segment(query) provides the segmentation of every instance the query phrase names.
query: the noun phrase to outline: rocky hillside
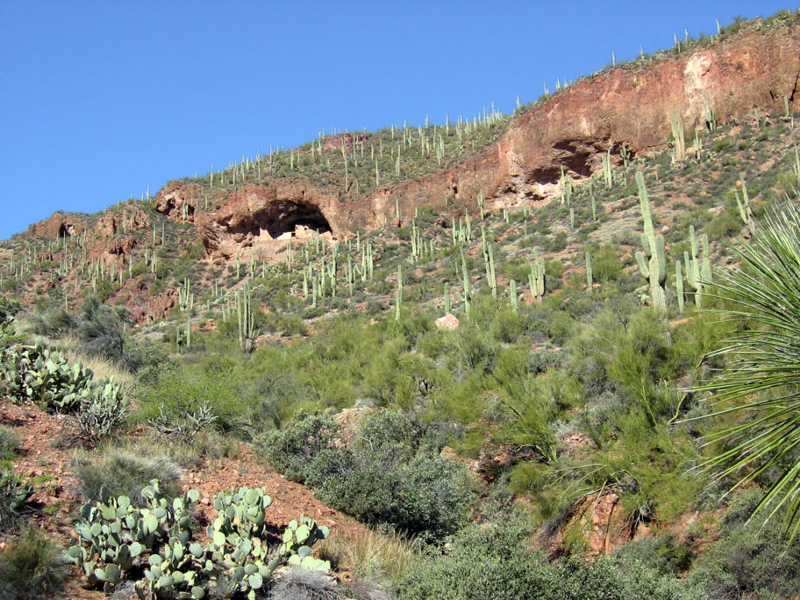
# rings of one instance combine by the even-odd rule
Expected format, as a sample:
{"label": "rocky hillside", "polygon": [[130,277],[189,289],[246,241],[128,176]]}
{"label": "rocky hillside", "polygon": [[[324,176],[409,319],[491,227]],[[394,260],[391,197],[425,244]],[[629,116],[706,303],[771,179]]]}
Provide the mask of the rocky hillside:
{"label": "rocky hillside", "polygon": [[[215,485],[270,483],[280,501],[299,501],[335,531],[317,555],[330,561],[340,579],[378,587],[346,588],[356,598],[471,598],[455,581],[496,597],[527,597],[545,581],[540,598],[586,597],[586,589],[608,590],[607,598],[793,598],[800,583],[798,544],[784,546],[774,519],[755,540],[745,522],[781,466],[727,472],[723,478],[697,467],[727,452],[726,429],[748,421],[736,412],[711,419],[706,387],[737,362],[714,352],[732,332],[753,328],[708,311],[730,309],[708,283],[739,265],[738,249],[757,237],[771,210],[797,200],[800,178],[797,137],[800,18],[784,12],[765,21],[736,23],[723,32],[581,78],[509,116],[488,109],[471,121],[324,136],[292,150],[279,149],[203,177],[173,180],[149,200],[121,202],[96,215],[59,213],[0,245],[0,278],[5,312],[19,297],[18,323],[27,335],[43,335],[72,362],[98,356],[124,384],[133,401],[102,435],[96,429],[110,417],[89,400],[64,420],[7,404],[0,417],[13,427],[41,426],[60,445],[90,448],[68,460],[60,447],[35,467],[34,431],[23,434],[21,477],[71,477],[64,503],[52,497],[57,484],[36,491],[71,528],[78,500],[93,500],[90,473],[122,454],[119,464],[171,464],[173,484],[201,488],[200,522],[209,527]],[[21,385],[6,369],[4,402],[22,403]],[[8,363],[23,370],[22,350],[4,328]],[[123,579],[142,585],[143,565],[136,562]],[[37,403],[45,410],[66,401],[44,394]],[[270,534],[286,527],[289,513],[281,511]],[[744,491],[730,499],[722,494],[739,481]],[[502,583],[525,580],[519,596]],[[335,523],[345,523],[342,543],[336,541]],[[373,527],[370,533],[332,508]],[[204,589],[224,594],[214,577]]]}

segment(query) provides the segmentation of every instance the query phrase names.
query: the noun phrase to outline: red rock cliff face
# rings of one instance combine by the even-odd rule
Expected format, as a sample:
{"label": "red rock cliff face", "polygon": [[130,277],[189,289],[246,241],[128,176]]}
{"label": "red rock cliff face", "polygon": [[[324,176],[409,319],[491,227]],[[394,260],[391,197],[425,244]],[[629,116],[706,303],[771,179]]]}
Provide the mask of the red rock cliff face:
{"label": "red rock cliff face", "polygon": [[545,199],[552,195],[562,166],[577,180],[588,176],[601,168],[600,154],[610,150],[617,156],[623,143],[635,154],[648,152],[665,145],[670,134],[670,113],[680,111],[687,129],[704,125],[704,106],[713,107],[719,124],[758,110],[762,114],[783,112],[785,97],[794,111],[800,106],[797,90],[800,73],[800,27],[794,26],[765,32],[751,31],[708,48],[698,48],[674,58],[661,60],[648,65],[617,68],[576,83],[539,107],[515,120],[501,140],[479,158],[445,172],[440,172],[377,194],[366,201],[368,209],[355,210],[361,217],[359,226],[377,225],[381,214],[391,215],[397,197],[406,214],[413,214],[413,207],[422,204],[442,206],[448,193],[472,202],[481,188],[487,198],[521,202]]}
{"label": "red rock cliff face", "polygon": [[[442,208],[448,195],[471,204],[481,189],[489,203],[514,205],[545,201],[555,195],[562,166],[578,181],[601,169],[601,155],[610,150],[616,161],[623,143],[632,154],[647,153],[666,144],[670,134],[670,114],[679,111],[687,130],[704,124],[704,107],[714,108],[719,124],[758,110],[761,114],[782,112],[786,97],[792,109],[800,107],[797,90],[800,73],[800,26],[791,26],[765,32],[751,30],[707,48],[696,48],[675,57],[658,59],[644,65],[615,68],[576,83],[543,104],[513,121],[505,135],[482,155],[455,167],[379,191],[361,201],[344,204],[307,184],[251,185],[236,191],[220,210],[193,215],[209,255],[231,256],[237,248],[286,234],[294,223],[306,221],[339,235],[357,227],[372,228],[393,220],[396,201],[404,218],[409,218],[420,205]],[[168,187],[161,211],[173,215],[183,202],[192,203],[190,184]]]}
{"label": "red rock cliff face", "polygon": [[298,227],[315,230],[321,233],[343,234],[350,222],[342,215],[342,203],[309,185],[295,184],[261,185],[250,184],[236,190],[220,209],[212,212],[195,214],[195,221],[208,254],[230,258],[239,248],[252,246],[296,235]]}

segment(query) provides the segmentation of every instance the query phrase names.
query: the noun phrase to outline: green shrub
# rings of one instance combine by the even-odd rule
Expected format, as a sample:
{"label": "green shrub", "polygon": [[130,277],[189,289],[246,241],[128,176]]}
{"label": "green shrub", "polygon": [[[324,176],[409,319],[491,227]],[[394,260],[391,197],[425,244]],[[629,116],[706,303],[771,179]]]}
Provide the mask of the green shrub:
{"label": "green shrub", "polygon": [[75,315],[62,309],[49,312],[36,314],[30,316],[31,330],[38,335],[50,337],[59,337],[77,328],[78,320]]}
{"label": "green shrub", "polygon": [[171,429],[182,436],[192,425],[185,422],[189,416],[199,417],[207,412],[209,419],[204,419],[204,425],[211,425],[219,431],[241,433],[248,422],[249,405],[248,398],[243,397],[243,387],[241,383],[244,376],[241,366],[229,356],[214,353],[206,356],[198,363],[185,363],[179,368],[172,368],[163,373],[154,381],[141,387],[137,392],[138,409],[134,416],[139,421],[162,424],[165,434]]}
{"label": "green shrub", "polygon": [[525,531],[516,526],[504,525],[483,529],[472,527],[460,533],[452,542],[449,555],[436,558],[427,565],[412,572],[396,586],[396,595],[403,600],[461,600],[487,598],[509,600],[555,600],[558,580],[556,571],[549,566],[540,554],[527,551],[524,544]]}
{"label": "green shrub", "polygon": [[0,323],[9,323],[21,309],[21,302],[16,298],[4,295],[0,295]]}
{"label": "green shrub", "polygon": [[21,536],[0,552],[0,599],[25,600],[39,598],[52,598],[59,597],[59,592],[69,575],[67,567],[60,559],[60,552],[52,541],[40,530],[33,528],[26,528]]}
{"label": "green shrub", "polygon": [[263,452],[272,467],[276,469],[292,480],[304,482],[310,474],[312,461],[323,449],[332,449],[334,440],[340,428],[328,414],[318,413],[313,413],[303,417],[298,421],[289,425],[282,430],[276,431],[266,437],[263,444]]}
{"label": "green shrub", "polygon": [[515,525],[505,524],[486,528],[473,527],[459,533],[452,542],[449,555],[436,558],[423,568],[414,571],[395,588],[400,600],[427,600],[433,598],[448,600],[475,600],[487,598],[510,600],[673,600],[700,600],[706,598],[676,578],[662,575],[642,562],[629,569],[609,559],[602,559],[593,565],[571,560],[561,564],[548,564],[541,554],[526,550],[525,531]]}
{"label": "green shrub", "polygon": [[407,534],[417,535],[433,542],[456,530],[462,523],[472,496],[469,487],[469,479],[462,466],[438,456],[442,441],[441,435],[413,422],[400,413],[385,411],[366,419],[353,448],[337,448],[333,443],[340,428],[329,415],[314,413],[267,437],[264,444],[264,452],[271,465],[288,477],[306,483],[328,504],[368,524],[387,525]]}
{"label": "green shrub", "polygon": [[80,321],[77,329],[83,345],[83,349],[91,354],[113,360],[118,360],[123,356],[124,342],[122,321],[118,312],[113,308],[100,302],[98,296],[90,295],[83,304],[80,315]]}
{"label": "green shrub", "polygon": [[726,513],[722,528],[722,536],[705,555],[697,559],[696,568],[690,573],[690,581],[702,587],[708,597],[721,598],[751,598],[755,600],[775,600],[794,597],[800,589],[800,540],[796,537],[789,546],[781,530],[781,514],[769,520],[761,513],[750,519],[753,511],[763,496],[759,490],[752,489],[738,495]]}
{"label": "green shrub", "polygon": [[117,496],[124,495],[142,504],[145,500],[141,495],[141,491],[154,479],[158,480],[164,489],[164,493],[173,497],[180,493],[180,480],[183,470],[171,459],[162,455],[149,455],[142,449],[130,449],[109,447],[105,449],[100,456],[89,455],[84,453],[76,454],[70,462],[70,467],[80,482],[82,496],[91,501],[101,500],[103,488],[107,488],[110,494]]}
{"label": "green shrub", "polygon": [[327,504],[352,516],[365,523],[375,525],[387,525],[405,534],[419,537],[428,542],[440,543],[446,535],[453,533],[463,524],[471,497],[468,477],[462,466],[442,458],[430,451],[421,451],[411,458],[406,446],[386,444],[376,449],[362,448],[358,451],[343,451],[329,450],[320,454],[312,463],[313,473],[307,482]]}

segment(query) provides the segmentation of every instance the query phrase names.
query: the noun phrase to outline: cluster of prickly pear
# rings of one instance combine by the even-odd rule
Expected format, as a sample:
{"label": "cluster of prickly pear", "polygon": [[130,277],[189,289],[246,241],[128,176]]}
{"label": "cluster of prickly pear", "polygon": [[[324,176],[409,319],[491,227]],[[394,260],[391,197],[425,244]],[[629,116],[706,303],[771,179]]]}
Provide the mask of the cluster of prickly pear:
{"label": "cluster of prickly pear", "polygon": [[70,365],[65,357],[57,350],[46,348],[39,337],[32,346],[17,346],[6,349],[0,370],[0,375],[10,396],[20,402],[31,401],[51,412],[71,413],[97,402],[111,403],[124,408],[129,401],[121,395],[121,386],[114,383],[112,379],[94,382],[92,370],[83,367],[80,363]]}
{"label": "cluster of prickly pear", "polygon": [[200,496],[195,489],[169,503],[159,492],[156,481],[142,492],[149,506],[143,508],[134,507],[128,497],[104,497],[101,503],[83,506],[83,520],[75,527],[81,540],[65,552],[68,559],[84,569],[89,586],[100,585],[108,592],[129,572],[136,568],[143,569],[145,579],[136,584],[139,597],[201,599],[224,583],[236,597],[252,599],[265,587],[275,569],[284,562],[329,571],[330,564],[310,557],[311,544],[328,536],[327,528],[320,528],[313,519],[301,518],[301,525],[293,520],[285,535],[280,554],[271,553],[267,541],[265,511],[272,501],[263,488],[241,488],[233,493],[222,492],[213,499],[217,517],[207,531],[212,540],[205,546],[193,540],[190,525],[190,510]]}
{"label": "cluster of prickly pear", "polygon": [[330,568],[330,562],[311,557],[311,547],[316,541],[328,538],[329,532],[327,527],[318,525],[315,520],[301,515],[300,521],[292,520],[284,531],[283,540],[280,549],[281,554],[290,555],[288,562],[291,565],[297,565],[307,568],[328,572]]}
{"label": "cluster of prickly pear", "polygon": [[78,414],[77,422],[80,432],[84,438],[99,440],[110,435],[126,419],[130,400],[123,395],[121,385],[114,382],[112,378],[101,380],[81,393],[82,407]]}
{"label": "cluster of prickly pear", "polygon": [[112,590],[125,574],[136,566],[140,567],[146,553],[156,553],[164,546],[179,540],[186,543],[190,538],[190,509],[200,496],[196,490],[189,491],[184,498],[176,498],[170,502],[162,495],[157,481],[153,480],[141,493],[147,501],[147,507],[135,507],[128,496],[112,497],[104,487],[102,491],[102,500],[95,504],[85,504],[81,510],[82,520],[75,525],[80,541],[66,550],[66,557],[78,566],[83,568],[89,585],[102,584],[107,592]]}
{"label": "cluster of prickly pear", "polygon": [[264,487],[258,488],[241,487],[236,493],[221,492],[214,497],[214,507],[217,512],[218,516],[208,530],[209,535],[213,540],[220,534],[227,536],[235,536],[239,538],[262,537],[265,533],[265,525],[266,509],[272,504],[272,498],[267,495]]}
{"label": "cluster of prickly pear", "polygon": [[265,488],[254,488],[242,487],[234,493],[221,492],[214,497],[214,505],[218,516],[208,528],[207,533],[213,539],[208,548],[211,561],[215,564],[221,566],[221,573],[241,592],[250,597],[255,597],[256,592],[264,586],[281,562],[281,556],[271,556],[266,538],[266,509],[272,504],[272,498],[266,494]]}
{"label": "cluster of prickly pear", "polygon": [[205,559],[206,549],[200,544],[191,540],[191,531],[187,528],[173,532],[160,549],[160,553],[154,553],[149,556],[144,573],[146,579],[137,585],[137,593],[140,598],[151,597],[159,598],[200,599],[205,597],[210,578],[216,574],[216,568],[210,560]]}
{"label": "cluster of prickly pear", "polygon": [[12,347],[6,350],[2,376],[11,395],[21,401],[32,401],[50,410],[68,411],[77,409],[80,403],[80,393],[90,385],[93,373],[79,364],[71,366],[60,352],[46,348],[40,337],[33,346]]}

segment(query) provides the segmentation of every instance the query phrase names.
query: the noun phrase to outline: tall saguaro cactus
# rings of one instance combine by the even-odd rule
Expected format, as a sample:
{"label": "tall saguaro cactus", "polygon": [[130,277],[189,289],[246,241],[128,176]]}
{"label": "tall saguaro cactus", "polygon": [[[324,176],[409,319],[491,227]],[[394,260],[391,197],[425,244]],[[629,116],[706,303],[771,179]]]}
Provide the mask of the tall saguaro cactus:
{"label": "tall saguaro cactus", "polygon": [[532,296],[536,298],[537,302],[541,302],[545,291],[545,266],[543,257],[540,257],[537,252],[530,266],[530,272],[528,276],[530,289]]}
{"label": "tall saguaro cactus", "polygon": [[254,325],[254,318],[252,310],[252,301],[249,286],[246,284],[241,292],[236,294],[235,300],[237,312],[237,319],[240,350],[246,354],[250,354],[253,350],[255,339],[257,335]]}
{"label": "tall saguaro cactus", "polygon": [[702,251],[701,255],[698,240],[693,226],[690,226],[691,257],[688,252],[684,252],[684,259],[686,274],[686,279],[689,286],[694,292],[695,303],[698,308],[702,306],[703,296],[705,286],[712,281],[712,274],[710,260],[709,238],[707,234],[701,235]]}
{"label": "tall saguaro cactus", "polygon": [[396,299],[395,310],[395,320],[400,320],[401,314],[401,309],[403,293],[402,266],[398,264],[397,277]]}
{"label": "tall saguaro cactus", "polygon": [[652,305],[655,309],[666,311],[666,294],[665,290],[666,274],[666,267],[665,244],[663,235],[655,235],[651,216],[649,199],[642,172],[636,172],[636,178],[644,227],[642,238],[643,252],[636,251],[636,260],[642,275],[649,282]]}

